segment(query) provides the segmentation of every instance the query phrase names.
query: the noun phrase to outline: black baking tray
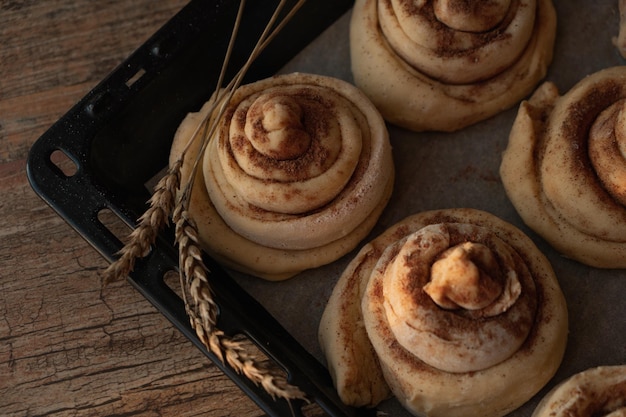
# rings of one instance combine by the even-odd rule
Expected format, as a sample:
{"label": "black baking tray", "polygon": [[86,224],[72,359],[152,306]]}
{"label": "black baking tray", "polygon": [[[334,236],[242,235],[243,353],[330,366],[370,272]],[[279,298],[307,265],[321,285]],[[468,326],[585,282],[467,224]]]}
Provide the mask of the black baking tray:
{"label": "black baking tray", "polygon": [[[38,139],[30,151],[27,163],[28,178],[35,192],[108,260],[113,262],[123,243],[98,217],[102,210],[110,210],[132,228],[146,208],[150,193],[145,185],[167,165],[169,149],[175,130],[187,113],[198,110],[214,91],[240,1],[192,0],[144,44],[140,47]],[[303,348],[259,303],[242,289],[217,263],[207,258],[219,311],[218,326],[228,334],[244,334],[285,370],[291,383],[296,385],[327,414],[333,416],[373,415],[376,410],[358,410],[343,405],[337,396],[326,368]],[[226,365],[205,349],[191,328],[181,299],[164,281],[165,274],[177,269],[178,255],[174,243],[172,229],[168,228],[161,233],[149,255],[138,262],[128,281],[143,295],[270,416],[302,416],[306,402],[277,400]],[[307,2],[255,62],[248,73],[246,82],[267,77],[273,74],[352,6],[352,0],[315,0]],[[245,61],[278,2],[274,1],[248,1],[226,79],[232,77]],[[52,156],[60,151],[75,165],[75,172],[66,173]]]}

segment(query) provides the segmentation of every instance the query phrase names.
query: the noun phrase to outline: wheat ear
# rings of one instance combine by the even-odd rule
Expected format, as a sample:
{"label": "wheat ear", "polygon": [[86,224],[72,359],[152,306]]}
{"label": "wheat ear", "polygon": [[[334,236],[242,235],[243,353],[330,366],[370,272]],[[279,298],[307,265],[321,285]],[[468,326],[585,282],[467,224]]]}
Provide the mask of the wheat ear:
{"label": "wheat ear", "polygon": [[176,224],[176,237],[179,247],[179,259],[181,284],[186,311],[189,317],[191,326],[195,331],[200,340],[221,362],[225,363],[257,385],[259,385],[274,398],[293,399],[305,399],[306,395],[298,388],[290,384],[278,368],[269,366],[248,353],[243,345],[222,332],[217,326],[217,309],[209,282],[209,271],[202,258],[202,252],[199,246],[197,231],[194,220],[179,204],[175,209],[173,218]]}
{"label": "wheat ear", "polygon": [[136,260],[145,256],[150,252],[150,247],[155,241],[159,231],[167,224],[176,200],[176,191],[180,186],[182,159],[173,164],[168,170],[167,174],[161,178],[155,187],[154,192],[149,201],[149,207],[139,219],[137,227],[130,233],[128,242],[119,252],[119,258],[108,266],[104,273],[103,285],[107,285],[112,282],[127,276],[134,268]]}

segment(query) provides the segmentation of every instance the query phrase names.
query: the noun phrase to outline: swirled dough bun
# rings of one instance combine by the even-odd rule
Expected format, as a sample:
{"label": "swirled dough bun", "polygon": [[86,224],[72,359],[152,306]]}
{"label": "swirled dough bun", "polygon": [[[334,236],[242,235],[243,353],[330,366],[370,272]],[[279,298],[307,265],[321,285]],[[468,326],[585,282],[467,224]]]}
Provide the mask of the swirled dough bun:
{"label": "swirled dough bun", "polygon": [[414,131],[454,131],[488,118],[514,105],[531,93],[545,75],[552,60],[556,29],[556,14],[551,0],[499,0],[495,1],[437,0],[357,0],[353,9],[350,26],[351,63],[355,84],[368,95],[387,121]]}
{"label": "swirled dough bun", "polygon": [[521,104],[509,137],[509,141],[501,162],[500,175],[508,196],[525,223],[539,234],[565,256],[594,267],[605,268],[626,268],[626,67],[614,67],[597,72],[583,79],[562,97],[553,83],[544,83],[528,101]]}
{"label": "swirled dough bun", "polygon": [[341,400],[354,406],[374,406],[392,393],[409,411],[418,416],[443,417],[473,416],[490,417],[502,416],[517,408],[539,391],[555,373],[563,357],[567,336],[567,311],[564,298],[550,264],[528,237],[515,227],[491,214],[473,209],[447,209],[420,213],[406,218],[363,247],[341,276],[332,293],[320,322],[319,339]]}
{"label": "swirled dough bun", "polygon": [[[350,251],[369,233],[389,200],[393,186],[394,168],[388,134],[383,119],[365,95],[352,85],[338,79],[309,74],[294,73],[266,79],[240,87],[231,98],[202,156],[201,169],[197,169],[190,202],[190,211],[198,227],[201,244],[208,252],[231,268],[271,280],[286,279],[304,270],[332,262]],[[189,114],[181,124],[175,136],[170,155],[170,165],[179,159],[201,121],[213,107],[209,101],[198,113]],[[196,139],[185,153],[181,183],[186,184],[201,144]]]}
{"label": "swirled dough bun", "polygon": [[607,417],[626,417],[626,365],[619,366],[603,366],[589,369],[574,375],[551,390],[542,400],[533,413],[531,417],[559,417],[582,416]]}

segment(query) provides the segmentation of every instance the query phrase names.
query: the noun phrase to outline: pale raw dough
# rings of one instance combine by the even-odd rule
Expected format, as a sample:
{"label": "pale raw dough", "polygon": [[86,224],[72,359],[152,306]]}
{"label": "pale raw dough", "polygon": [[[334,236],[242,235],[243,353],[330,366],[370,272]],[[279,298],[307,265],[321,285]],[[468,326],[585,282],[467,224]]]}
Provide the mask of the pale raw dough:
{"label": "pale raw dough", "polygon": [[616,365],[614,366],[602,366],[585,370],[572,376],[558,385],[545,396],[535,410],[531,417],[556,417],[587,416],[626,417],[626,365]]}
{"label": "pale raw dough", "polygon": [[488,213],[472,209],[447,209],[424,212],[406,218],[363,247],[341,276],[332,293],[320,322],[319,338],[334,382],[342,401],[355,406],[374,406],[393,393],[404,406],[415,415],[435,417],[475,416],[488,417],[504,416],[531,398],[552,378],[562,359],[566,345],[568,321],[565,299],[549,262],[526,235],[510,224]]}
{"label": "pale raw dough", "polygon": [[626,268],[626,67],[613,67],[598,72],[584,78],[567,93],[561,97],[553,83],[544,83],[528,101],[521,104],[509,137],[508,145],[504,153],[500,169],[500,175],[508,196],[525,223],[539,234],[563,255],[593,267],[606,268]]}
{"label": "pale raw dough", "polygon": [[545,75],[552,60],[556,29],[556,14],[551,0],[510,0],[461,2],[457,0],[413,1],[410,8],[401,0],[357,0],[353,9],[350,27],[350,41],[352,69],[356,85],[367,94],[389,122],[416,131],[454,131],[488,118],[516,104],[530,93]]}
{"label": "pale raw dough", "polygon": [[[216,258],[232,268],[270,280],[286,279],[304,270],[332,262],[350,251],[370,232],[389,199],[393,188],[394,170],[389,138],[383,119],[368,99],[355,87],[338,79],[309,74],[295,73],[270,78],[240,87],[232,98],[209,143],[197,171],[191,198],[190,211],[198,226],[202,246]],[[170,157],[170,164],[177,160],[200,122],[213,107],[208,103],[197,113],[189,114],[181,124],[175,136]],[[199,151],[200,141],[194,141],[185,156],[182,183],[187,181],[193,161]]]}

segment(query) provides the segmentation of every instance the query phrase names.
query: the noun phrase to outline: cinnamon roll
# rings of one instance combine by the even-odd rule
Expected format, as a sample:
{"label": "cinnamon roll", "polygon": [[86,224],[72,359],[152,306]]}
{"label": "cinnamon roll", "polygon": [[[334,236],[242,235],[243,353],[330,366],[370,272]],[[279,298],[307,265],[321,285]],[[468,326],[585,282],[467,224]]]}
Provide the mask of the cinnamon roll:
{"label": "cinnamon roll", "polygon": [[542,400],[533,413],[531,417],[566,417],[573,416],[622,417],[626,416],[626,365],[619,366],[604,366],[588,369],[572,376],[550,391]]}
{"label": "cinnamon roll", "polygon": [[[271,280],[285,279],[301,271],[331,262],[353,249],[371,230],[389,199],[393,186],[394,170],[388,134],[383,119],[368,99],[355,87],[338,79],[309,74],[295,73],[266,79],[240,87],[229,101],[202,156],[202,167],[197,170],[189,209],[198,225],[201,243],[208,252],[232,268]],[[172,147],[170,163],[178,159],[199,123],[211,107],[208,102],[200,112],[188,115],[178,129]],[[200,141],[196,140],[185,154],[182,183],[190,176],[190,168],[200,149]]]}
{"label": "cinnamon roll", "polygon": [[567,309],[560,287],[549,262],[526,235],[510,224],[488,213],[472,209],[448,209],[424,212],[406,218],[363,247],[341,276],[332,293],[320,322],[319,337],[334,382],[342,401],[355,406],[374,406],[392,393],[412,414],[431,417],[477,416],[492,417],[505,415],[525,402],[540,390],[554,374],[563,357],[567,336]]}
{"label": "cinnamon roll", "polygon": [[351,61],[355,84],[365,92],[389,122],[416,131],[454,131],[488,118],[512,106],[531,93],[544,76],[552,59],[556,30],[556,14],[551,0],[500,0],[496,1],[424,0],[357,0],[353,9],[350,26]]}
{"label": "cinnamon roll", "polygon": [[501,178],[508,196],[524,221],[563,255],[593,267],[606,268],[626,268],[626,67],[613,67],[598,72],[583,79],[562,97],[553,83],[544,83],[529,100],[521,104],[510,134],[508,145],[503,155],[500,170]]}

